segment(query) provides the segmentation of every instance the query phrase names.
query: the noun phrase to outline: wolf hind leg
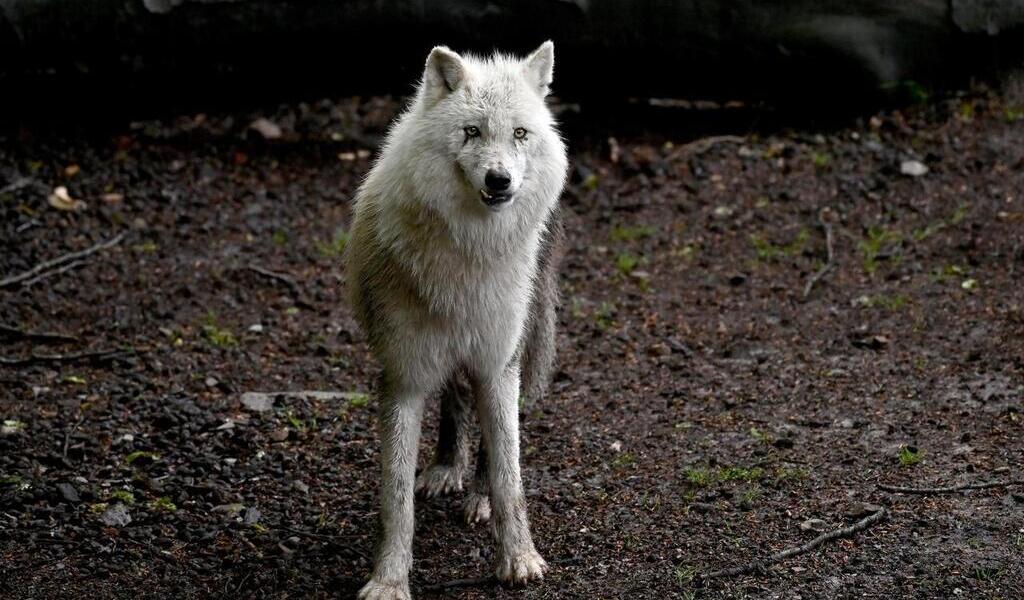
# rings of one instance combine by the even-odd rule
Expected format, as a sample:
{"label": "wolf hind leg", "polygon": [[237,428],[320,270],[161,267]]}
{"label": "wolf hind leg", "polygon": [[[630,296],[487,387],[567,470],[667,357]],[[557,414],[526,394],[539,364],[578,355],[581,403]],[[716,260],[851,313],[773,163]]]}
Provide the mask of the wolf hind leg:
{"label": "wolf hind leg", "polygon": [[471,422],[473,417],[472,395],[469,387],[455,375],[445,385],[441,393],[441,410],[438,442],[434,462],[419,475],[416,482],[416,492],[423,497],[430,498],[463,491],[463,478],[468,470],[469,463]]}
{"label": "wolf hind leg", "polygon": [[490,487],[488,477],[488,460],[486,444],[481,436],[478,446],[474,479],[471,489],[463,504],[464,517],[467,524],[477,524],[487,523],[490,519],[491,514],[490,495]]}

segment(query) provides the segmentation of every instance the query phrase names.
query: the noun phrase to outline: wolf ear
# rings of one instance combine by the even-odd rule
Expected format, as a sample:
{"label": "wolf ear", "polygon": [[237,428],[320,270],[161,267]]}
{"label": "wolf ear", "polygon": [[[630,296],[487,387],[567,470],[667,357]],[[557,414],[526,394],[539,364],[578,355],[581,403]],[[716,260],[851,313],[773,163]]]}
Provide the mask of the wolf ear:
{"label": "wolf ear", "polygon": [[532,53],[525,59],[524,66],[529,81],[534,84],[543,97],[549,93],[549,87],[553,79],[554,53],[554,46],[552,41],[548,40],[543,43]]}
{"label": "wolf ear", "polygon": [[424,75],[424,82],[428,89],[442,95],[455,91],[465,79],[466,71],[461,56],[444,46],[438,46],[433,48],[427,59]]}

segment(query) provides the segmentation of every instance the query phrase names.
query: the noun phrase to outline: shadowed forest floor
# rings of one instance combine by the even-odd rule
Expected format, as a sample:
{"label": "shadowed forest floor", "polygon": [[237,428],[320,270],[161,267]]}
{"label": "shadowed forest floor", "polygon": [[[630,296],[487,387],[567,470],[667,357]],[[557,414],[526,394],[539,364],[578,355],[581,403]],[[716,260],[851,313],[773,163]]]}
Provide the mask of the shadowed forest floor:
{"label": "shadowed forest floor", "polygon": [[[638,131],[611,140],[578,124],[568,128],[574,166],[564,202],[570,248],[563,266],[558,369],[548,399],[524,413],[524,474],[535,540],[553,568],[543,583],[516,591],[485,584],[432,594],[427,585],[492,573],[493,550],[486,528],[462,525],[459,497],[418,502],[412,588],[418,598],[1019,598],[1024,596],[1024,486],[920,497],[882,492],[877,484],[927,486],[1021,479],[1024,443],[1024,107],[982,89],[906,110],[881,112],[826,131],[774,130],[704,140]],[[125,233],[123,240],[57,275],[0,288],[0,357],[36,359],[0,367],[0,595],[11,598],[352,598],[369,573],[375,532],[378,443],[370,388],[376,369],[346,303],[340,259],[351,197],[399,103],[381,98],[286,106],[264,113],[188,116],[75,134],[25,128],[0,135],[0,279]],[[876,505],[889,510],[886,521],[755,574],[701,583],[701,573],[751,561],[857,520]],[[267,411],[242,405],[244,391],[331,390],[351,393],[335,398],[279,397]],[[432,403],[419,464],[430,460],[438,417]],[[803,297],[807,282],[827,263],[826,225],[834,237],[834,264]],[[270,141],[248,125],[263,115],[282,132]],[[107,351],[115,353],[49,362],[43,355]],[[23,336],[44,332],[74,339]]]}

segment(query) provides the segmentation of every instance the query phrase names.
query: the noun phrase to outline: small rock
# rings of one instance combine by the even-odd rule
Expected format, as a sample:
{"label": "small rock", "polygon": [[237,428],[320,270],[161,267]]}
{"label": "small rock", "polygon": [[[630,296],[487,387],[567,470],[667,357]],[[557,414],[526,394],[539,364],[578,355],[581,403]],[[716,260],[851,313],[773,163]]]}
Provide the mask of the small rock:
{"label": "small rock", "polygon": [[262,515],[258,508],[254,507],[250,507],[247,511],[246,509],[243,519],[243,523],[246,525],[252,525],[258,523]]}
{"label": "small rock", "polygon": [[117,503],[107,508],[99,517],[101,522],[110,527],[123,527],[131,523],[132,519],[125,505],[121,503]]}
{"label": "small rock", "polygon": [[79,503],[81,499],[76,489],[69,483],[57,483],[57,488],[65,500],[71,503]]}
{"label": "small rock", "polygon": [[243,512],[246,508],[243,504],[237,503],[230,504],[224,504],[213,507],[211,511],[215,513],[223,513],[231,516],[235,516]]}
{"label": "small rock", "polygon": [[264,138],[269,140],[282,138],[282,130],[280,126],[266,118],[258,118],[251,123],[249,127],[259,133]]}
{"label": "small rock", "polygon": [[204,383],[208,388],[212,388],[218,386],[219,382],[215,377],[209,376],[205,379]]}
{"label": "small rock", "polygon": [[845,516],[851,519],[860,519],[874,513],[878,512],[882,507],[874,504],[863,502],[854,502],[844,513]]}
{"label": "small rock", "polygon": [[622,450],[622,442],[618,440],[616,440],[610,445],[610,449],[614,452],[621,452]]}
{"label": "small rock", "polygon": [[272,409],[274,400],[271,395],[257,392],[247,392],[242,394],[241,401],[244,407],[255,412],[265,412]]}
{"label": "small rock", "polygon": [[824,520],[813,518],[812,519],[808,519],[800,523],[799,527],[801,531],[823,532],[827,529],[828,525]]}
{"label": "small rock", "polygon": [[263,333],[264,329],[263,325],[259,323],[255,323],[248,327],[248,331],[254,333]]}
{"label": "small rock", "polygon": [[290,432],[288,428],[280,428],[270,433],[269,436],[272,440],[278,442],[282,442],[288,439]]}
{"label": "small rock", "polygon": [[651,356],[666,356],[671,354],[672,350],[670,346],[666,343],[658,342],[648,347],[648,354]]}
{"label": "small rock", "polygon": [[293,488],[300,493],[305,494],[309,494],[309,486],[301,481],[297,480],[292,483]]}
{"label": "small rock", "polygon": [[921,162],[914,160],[908,160],[902,162],[900,165],[900,170],[901,174],[913,177],[919,177],[929,173],[929,168]]}

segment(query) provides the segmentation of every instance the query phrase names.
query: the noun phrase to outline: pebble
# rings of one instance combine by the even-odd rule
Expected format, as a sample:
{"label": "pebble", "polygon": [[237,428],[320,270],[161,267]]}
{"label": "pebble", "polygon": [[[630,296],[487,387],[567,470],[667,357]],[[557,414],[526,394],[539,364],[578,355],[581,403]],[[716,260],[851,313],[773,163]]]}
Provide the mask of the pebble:
{"label": "pebble", "polygon": [[827,529],[828,525],[824,520],[813,518],[803,521],[799,526],[802,531],[806,531],[821,532]]}
{"label": "pebble", "polygon": [[859,519],[879,511],[882,507],[878,505],[864,502],[853,502],[845,512],[844,515],[852,519]]}
{"label": "pebble", "polygon": [[132,518],[124,504],[118,503],[107,508],[99,517],[101,522],[110,527],[124,527],[132,522]]}
{"label": "pebble", "polygon": [[241,398],[241,402],[245,408],[257,412],[265,412],[271,410],[273,405],[273,399],[272,395],[255,392],[247,392],[242,394]]}
{"label": "pebble", "polygon": [[914,160],[909,160],[901,162],[900,166],[900,172],[904,175],[915,177],[923,176],[929,172],[929,168],[921,162]]}
{"label": "pebble", "polygon": [[69,483],[58,483],[57,487],[63,498],[70,503],[79,503],[81,499],[76,489]]}

